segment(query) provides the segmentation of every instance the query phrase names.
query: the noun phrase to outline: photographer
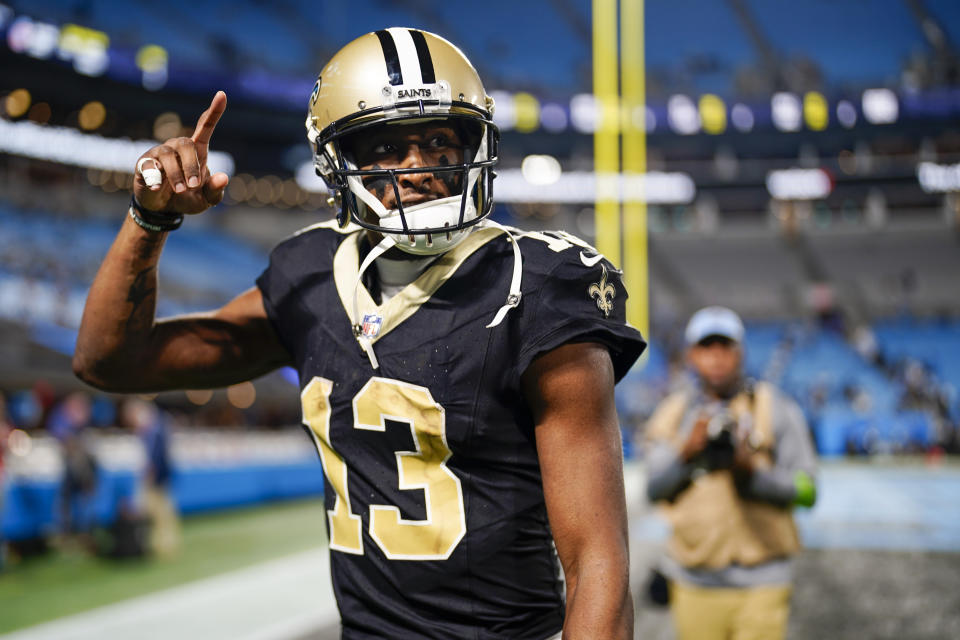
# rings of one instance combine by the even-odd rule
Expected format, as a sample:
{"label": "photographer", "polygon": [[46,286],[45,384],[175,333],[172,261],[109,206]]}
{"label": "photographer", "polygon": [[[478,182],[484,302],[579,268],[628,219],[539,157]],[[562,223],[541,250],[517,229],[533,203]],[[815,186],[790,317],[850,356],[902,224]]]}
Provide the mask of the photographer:
{"label": "photographer", "polygon": [[648,498],[661,502],[672,531],[662,569],[668,578],[671,612],[679,639],[783,638],[786,631],[794,557],[801,547],[792,515],[793,505],[812,506],[816,495],[814,480],[816,459],[806,422],[797,404],[768,383],[745,379],[742,372],[744,326],[736,313],[724,307],[707,307],[694,314],[686,327],[687,358],[698,379],[694,388],[674,393],[661,402],[646,426]]}

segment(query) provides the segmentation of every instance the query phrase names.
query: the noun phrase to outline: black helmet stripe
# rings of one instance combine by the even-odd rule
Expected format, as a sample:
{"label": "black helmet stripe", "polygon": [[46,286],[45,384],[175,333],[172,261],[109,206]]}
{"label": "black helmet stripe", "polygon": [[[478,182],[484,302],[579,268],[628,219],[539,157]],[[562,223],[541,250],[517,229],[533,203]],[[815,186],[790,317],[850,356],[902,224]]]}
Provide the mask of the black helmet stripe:
{"label": "black helmet stripe", "polygon": [[436,82],[435,73],[432,58],[423,32],[411,29],[409,31],[414,43],[419,61],[422,82],[425,84],[432,84]]}
{"label": "black helmet stripe", "polygon": [[377,30],[376,34],[380,42],[382,48],[391,85],[399,85],[403,84],[403,78],[398,51],[392,36],[387,30]]}

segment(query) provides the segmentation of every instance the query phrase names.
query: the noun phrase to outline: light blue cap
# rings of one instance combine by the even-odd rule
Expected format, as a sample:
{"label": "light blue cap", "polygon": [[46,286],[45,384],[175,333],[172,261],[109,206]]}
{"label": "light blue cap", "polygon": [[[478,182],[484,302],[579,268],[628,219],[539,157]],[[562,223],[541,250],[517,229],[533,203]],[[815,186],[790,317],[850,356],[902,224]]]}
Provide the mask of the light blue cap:
{"label": "light blue cap", "polygon": [[688,345],[693,345],[710,336],[721,336],[738,343],[742,342],[745,330],[742,320],[735,312],[728,308],[720,306],[709,306],[698,311],[690,318],[685,331],[685,339]]}

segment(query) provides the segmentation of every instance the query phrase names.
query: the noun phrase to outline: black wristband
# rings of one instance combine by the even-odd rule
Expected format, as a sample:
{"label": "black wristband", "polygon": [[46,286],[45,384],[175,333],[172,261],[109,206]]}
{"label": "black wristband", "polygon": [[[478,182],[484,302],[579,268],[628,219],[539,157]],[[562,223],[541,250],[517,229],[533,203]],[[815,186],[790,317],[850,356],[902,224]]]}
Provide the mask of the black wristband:
{"label": "black wristband", "polygon": [[178,229],[181,225],[184,218],[183,214],[179,214],[155,211],[144,209],[132,194],[130,203],[129,214],[131,217],[140,227],[152,232],[164,232]]}

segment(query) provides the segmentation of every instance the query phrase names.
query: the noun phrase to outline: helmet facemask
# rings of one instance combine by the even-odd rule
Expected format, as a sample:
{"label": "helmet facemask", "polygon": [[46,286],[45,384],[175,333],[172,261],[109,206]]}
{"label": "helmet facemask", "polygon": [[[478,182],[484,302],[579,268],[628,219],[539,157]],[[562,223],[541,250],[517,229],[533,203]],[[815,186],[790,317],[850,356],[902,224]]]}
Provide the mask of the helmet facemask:
{"label": "helmet facemask", "polygon": [[[395,105],[398,112],[392,118],[369,120],[355,124],[335,123],[316,140],[314,153],[317,171],[327,182],[329,187],[339,192],[341,209],[338,218],[343,225],[348,219],[361,226],[394,239],[399,250],[418,255],[433,255],[447,251],[465,238],[470,228],[492,211],[492,184],[498,134],[495,126],[483,114],[451,113],[448,109],[426,109],[422,100],[408,105]],[[356,151],[367,137],[379,135],[385,126],[409,130],[409,125],[438,125],[452,129],[459,139],[460,162],[433,163],[425,162],[420,166],[405,168],[358,167]],[[404,192],[410,197],[410,180],[435,180],[444,184],[446,196],[439,197],[433,192],[433,200],[403,205]],[[388,209],[384,202],[394,206]]]}

